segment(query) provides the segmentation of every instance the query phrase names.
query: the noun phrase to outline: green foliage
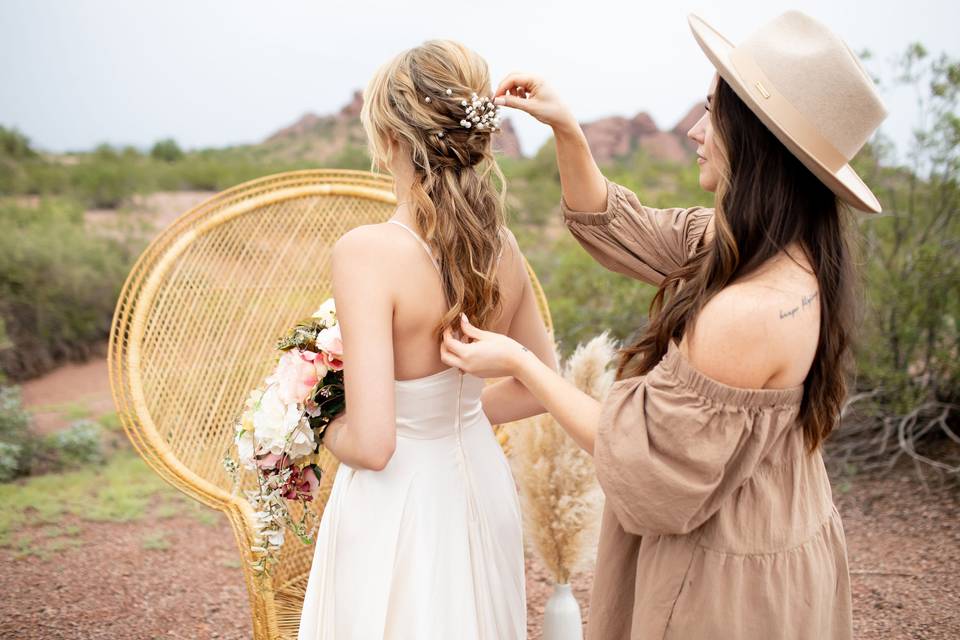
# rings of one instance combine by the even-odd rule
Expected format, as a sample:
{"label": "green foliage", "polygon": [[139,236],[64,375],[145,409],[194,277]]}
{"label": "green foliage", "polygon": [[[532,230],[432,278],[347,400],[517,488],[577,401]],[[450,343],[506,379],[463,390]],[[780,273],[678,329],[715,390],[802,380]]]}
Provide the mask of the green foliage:
{"label": "green foliage", "polygon": [[44,444],[49,451],[59,462],[62,467],[78,467],[86,464],[102,462],[104,458],[101,440],[102,427],[96,422],[86,419],[73,422],[67,429],[50,434],[46,439]]}
{"label": "green foliage", "polygon": [[609,329],[613,338],[624,341],[645,324],[649,305],[655,291],[653,287],[608,271],[587,254],[569,235],[564,234],[545,247],[535,247],[536,240],[518,232],[518,242],[527,249],[527,256],[537,273],[549,301],[556,339],[563,354],[570,354],[577,344],[586,342],[597,335],[599,329]]}
{"label": "green foliage", "polygon": [[[128,450],[112,456],[102,465],[89,465],[76,470],[28,477],[16,483],[0,484],[0,502],[4,507],[0,512],[0,546],[17,546],[21,554],[44,555],[43,551],[52,550],[39,544],[32,532],[34,526],[46,524],[55,535],[68,535],[75,538],[82,530],[82,521],[126,522],[138,520],[148,515],[152,506],[160,500],[159,505],[174,505],[179,512],[195,517],[208,509],[179,493],[154,473],[140,457]],[[80,519],[81,525],[63,524],[68,516]],[[27,535],[18,539],[20,532]]]}
{"label": "green foliage", "polygon": [[[525,254],[538,275],[550,305],[556,338],[564,355],[596,335],[599,327],[610,329],[612,337],[626,342],[645,324],[655,288],[607,270],[596,262],[563,228],[559,209],[560,189],[554,142],[550,140],[529,160],[502,159],[500,163],[508,181],[508,200],[511,225]],[[657,207],[710,205],[713,197],[699,188],[697,168],[692,164],[682,166],[653,159],[639,149],[633,156],[602,168],[611,180],[634,190],[644,204]]]}
{"label": "green foliage", "polygon": [[37,155],[36,151],[31,147],[29,139],[16,129],[10,129],[0,126],[0,157],[6,158],[19,159],[35,158]]}
{"label": "green foliage", "polygon": [[121,240],[86,232],[82,208],[61,200],[43,200],[36,206],[21,206],[9,202],[0,204],[0,217],[4,222],[4,233],[0,235],[0,315],[4,320],[7,335],[14,347],[0,351],[0,366],[12,379],[22,379],[45,370],[53,363],[63,359],[85,357],[92,345],[108,336],[111,317],[122,282],[130,267],[137,247]]}
{"label": "green foliage", "polygon": [[151,150],[150,155],[154,159],[165,162],[175,162],[181,160],[185,155],[173,138],[167,138],[156,142]]}
{"label": "green foliage", "polygon": [[920,44],[910,45],[897,66],[894,84],[910,86],[916,93],[920,117],[905,156],[907,165],[899,165],[893,146],[883,138],[858,158],[857,167],[870,185],[874,185],[888,214],[861,222],[864,241],[863,261],[866,284],[866,311],[859,357],[860,387],[881,389],[880,409],[886,413],[902,414],[927,401],[956,402],[960,397],[960,278],[960,120],[960,61],[943,55],[934,59]]}
{"label": "green foliage", "polygon": [[19,386],[0,386],[0,482],[6,482],[18,476],[29,472],[33,456],[36,449],[36,441],[30,430],[30,416],[23,406]]}

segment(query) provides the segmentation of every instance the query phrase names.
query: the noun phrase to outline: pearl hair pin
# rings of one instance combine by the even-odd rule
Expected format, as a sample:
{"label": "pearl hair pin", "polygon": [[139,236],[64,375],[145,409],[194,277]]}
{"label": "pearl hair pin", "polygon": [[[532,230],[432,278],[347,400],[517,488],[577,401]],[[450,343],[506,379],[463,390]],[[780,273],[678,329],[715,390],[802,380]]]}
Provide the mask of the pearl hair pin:
{"label": "pearl hair pin", "polygon": [[[465,117],[459,121],[460,126],[466,129],[474,129],[478,131],[484,131],[495,132],[500,130],[501,117],[499,108],[490,97],[481,97],[474,91],[469,100],[460,99],[460,106],[465,108]],[[444,92],[446,96],[453,96],[453,90],[448,87]],[[425,103],[431,103],[433,99],[429,96],[424,97]],[[444,132],[440,131],[436,134],[439,138],[444,136]]]}

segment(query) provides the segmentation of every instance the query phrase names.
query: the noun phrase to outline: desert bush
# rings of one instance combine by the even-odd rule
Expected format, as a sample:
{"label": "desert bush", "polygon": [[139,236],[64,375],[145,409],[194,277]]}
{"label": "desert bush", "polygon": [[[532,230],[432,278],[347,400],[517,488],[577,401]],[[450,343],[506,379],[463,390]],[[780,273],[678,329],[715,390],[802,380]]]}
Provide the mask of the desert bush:
{"label": "desert bush", "polygon": [[934,57],[916,43],[898,61],[891,86],[906,86],[915,90],[920,113],[913,137],[902,159],[890,142],[881,136],[858,160],[857,166],[867,183],[874,186],[887,214],[861,219],[862,255],[865,282],[864,315],[857,353],[858,385],[846,410],[844,424],[832,446],[834,460],[855,468],[891,467],[902,454],[951,473],[960,473],[960,447],[940,447],[946,443],[960,444],[956,429],[960,391],[960,184],[960,61],[944,55]]}
{"label": "desert bush", "polygon": [[104,457],[101,439],[102,427],[97,422],[83,418],[72,423],[65,429],[48,435],[44,441],[44,445],[48,452],[48,457],[57,460],[61,467],[75,467],[103,461]]}
{"label": "desert bush", "polygon": [[30,417],[22,405],[20,390],[18,386],[0,386],[0,482],[5,482],[29,472],[35,449],[36,441],[30,430]]}
{"label": "desert bush", "polygon": [[150,152],[150,156],[154,159],[164,162],[175,162],[180,160],[184,157],[184,153],[174,139],[168,138],[157,141],[153,146]]}
{"label": "desert bush", "polygon": [[121,240],[88,233],[85,228],[82,208],[68,201],[43,199],[37,207],[0,203],[0,217],[4,222],[4,231],[0,236],[0,310],[10,347],[0,351],[0,366],[12,380],[22,380],[45,371],[65,359],[81,359],[89,355],[92,345],[108,336],[111,317],[121,285],[132,262],[134,247]]}

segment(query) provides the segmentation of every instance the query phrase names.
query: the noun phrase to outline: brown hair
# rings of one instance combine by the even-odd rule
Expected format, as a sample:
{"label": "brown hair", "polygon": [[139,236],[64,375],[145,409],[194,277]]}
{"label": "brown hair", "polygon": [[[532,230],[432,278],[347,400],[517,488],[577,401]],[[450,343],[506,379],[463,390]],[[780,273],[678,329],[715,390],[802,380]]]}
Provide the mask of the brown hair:
{"label": "brown hair", "polygon": [[470,101],[473,92],[482,97],[491,94],[489,71],[485,60],[465,46],[449,40],[431,40],[396,56],[377,71],[365,91],[361,115],[375,169],[390,166],[389,139],[409,150],[416,171],[409,203],[420,232],[439,259],[444,293],[449,308],[437,330],[438,338],[446,327],[459,328],[459,314],[463,311],[474,325],[487,329],[500,312],[501,296],[496,275],[498,258],[503,242],[505,181],[493,155],[489,129],[465,128],[459,122],[466,117],[462,100]]}
{"label": "brown hair", "polygon": [[622,350],[617,377],[645,374],[662,359],[671,339],[681,340],[685,331],[692,331],[697,317],[706,302],[729,284],[750,273],[795,242],[799,242],[817,276],[820,300],[820,332],[816,355],[804,383],[804,393],[798,418],[810,451],[815,450],[836,425],[846,393],[846,377],[855,322],[854,270],[846,227],[847,209],[767,128],[720,77],[712,102],[712,122],[719,141],[723,169],[716,195],[714,242],[702,244],[685,266],[666,277],[651,304],[650,321],[638,341]]}

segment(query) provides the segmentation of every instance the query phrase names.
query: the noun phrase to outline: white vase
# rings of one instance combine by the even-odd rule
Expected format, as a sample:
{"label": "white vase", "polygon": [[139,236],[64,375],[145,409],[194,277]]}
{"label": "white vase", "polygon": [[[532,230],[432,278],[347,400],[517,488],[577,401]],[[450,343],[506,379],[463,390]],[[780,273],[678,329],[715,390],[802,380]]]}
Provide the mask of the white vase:
{"label": "white vase", "polygon": [[546,604],[545,608],[543,628],[543,640],[582,640],[582,618],[579,605],[572,592],[571,584],[555,584],[555,589]]}

